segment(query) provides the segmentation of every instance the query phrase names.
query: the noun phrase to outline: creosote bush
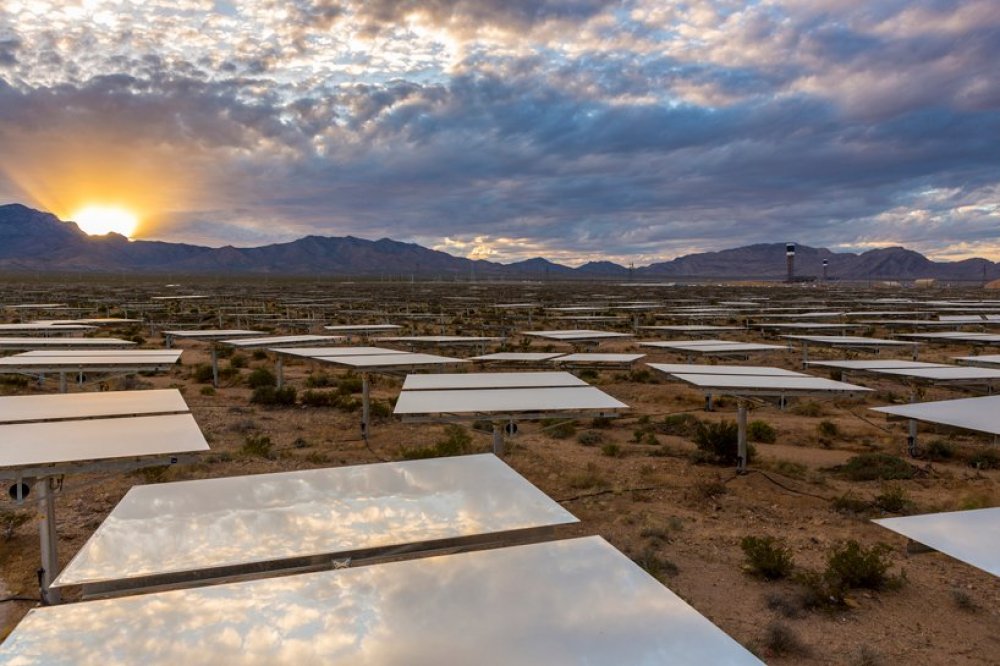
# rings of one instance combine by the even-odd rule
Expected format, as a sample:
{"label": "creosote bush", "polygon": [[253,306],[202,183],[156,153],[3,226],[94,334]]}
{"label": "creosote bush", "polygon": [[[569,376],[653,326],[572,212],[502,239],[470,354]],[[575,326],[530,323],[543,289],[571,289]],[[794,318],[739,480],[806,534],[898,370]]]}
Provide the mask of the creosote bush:
{"label": "creosote bush", "polygon": [[266,385],[255,388],[250,399],[250,403],[268,406],[291,406],[296,404],[296,388],[289,386],[279,389],[273,386]]}
{"label": "creosote bush", "polygon": [[784,543],[773,537],[755,537],[749,536],[742,539],[740,544],[746,559],[744,567],[747,572],[766,580],[777,580],[787,578],[791,573],[794,567],[793,557],[791,551]]}
{"label": "creosote bush", "polygon": [[462,455],[471,451],[472,439],[465,427],[455,424],[448,424],[445,428],[444,438],[430,446],[422,447],[403,448],[402,458],[410,460]]}
{"label": "creosote bush", "polygon": [[989,470],[1000,469],[1000,455],[990,449],[985,449],[975,454],[969,458],[968,464],[972,467],[983,470]]}
{"label": "creosote bush", "polygon": [[276,377],[272,372],[265,368],[260,367],[255,369],[246,377],[247,385],[251,388],[276,387]]}
{"label": "creosote bush", "polygon": [[577,442],[584,446],[594,446],[603,443],[604,437],[601,433],[593,430],[581,431],[577,436]]}
{"label": "creosote bush", "polygon": [[747,430],[748,440],[763,443],[774,443],[777,438],[776,430],[769,424],[762,420],[754,420],[748,424]]}
{"label": "creosote bush", "polygon": [[839,468],[839,472],[846,478],[853,481],[890,480],[899,480],[912,479],[915,475],[916,471],[914,467],[900,457],[889,454],[877,452],[859,454],[851,458]]}
{"label": "creosote bush", "polygon": [[[721,421],[713,423],[699,423],[694,438],[698,451],[695,462],[707,462],[722,465],[735,465],[738,457],[738,428],[736,423],[732,421]],[[747,462],[753,457],[754,449],[748,445]]]}
{"label": "creosote bush", "polygon": [[241,450],[244,455],[272,459],[274,458],[272,441],[268,436],[260,434],[250,433],[245,436],[245,440]]}
{"label": "creosote bush", "polygon": [[836,579],[847,589],[858,589],[881,590],[896,587],[903,582],[901,578],[893,576],[888,573],[891,563],[887,555],[893,551],[888,545],[879,543],[867,548],[852,539],[844,543],[834,546],[827,558],[827,568],[825,574]]}
{"label": "creosote bush", "polygon": [[701,422],[697,416],[686,413],[674,414],[665,416],[661,422],[655,425],[657,432],[664,435],[668,435],[684,437],[694,437]]}
{"label": "creosote bush", "polygon": [[576,435],[576,422],[562,419],[545,419],[540,422],[544,433],[548,436],[554,439],[566,439]]}
{"label": "creosote bush", "polygon": [[840,430],[836,423],[828,420],[822,420],[817,426],[817,431],[820,436],[826,438],[837,438],[840,434]]}

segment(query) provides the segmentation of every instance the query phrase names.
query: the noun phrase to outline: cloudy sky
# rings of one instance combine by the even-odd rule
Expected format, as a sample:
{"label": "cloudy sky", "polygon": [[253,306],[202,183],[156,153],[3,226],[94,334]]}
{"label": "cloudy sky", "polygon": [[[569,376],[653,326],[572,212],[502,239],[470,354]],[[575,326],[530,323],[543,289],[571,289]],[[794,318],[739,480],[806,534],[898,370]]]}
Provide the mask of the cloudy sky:
{"label": "cloudy sky", "polygon": [[139,237],[212,244],[252,245],[290,240],[309,233],[409,240],[457,254],[507,261],[539,255],[573,264],[601,258],[640,264],[701,250],[784,240],[851,251],[900,243],[939,258],[1000,255],[1000,6],[996,0],[619,0],[3,0],[0,4],[0,202],[20,201],[68,217],[88,202],[122,204],[141,215]]}

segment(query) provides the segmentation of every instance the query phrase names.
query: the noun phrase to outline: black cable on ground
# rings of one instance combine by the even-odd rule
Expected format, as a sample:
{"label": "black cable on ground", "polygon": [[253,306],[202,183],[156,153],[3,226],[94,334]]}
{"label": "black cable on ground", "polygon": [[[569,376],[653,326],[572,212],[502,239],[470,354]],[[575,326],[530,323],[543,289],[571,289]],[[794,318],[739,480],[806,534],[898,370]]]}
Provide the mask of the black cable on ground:
{"label": "black cable on ground", "polygon": [[0,603],[13,602],[28,602],[41,603],[40,599],[31,597],[17,596],[9,596],[0,598]]}

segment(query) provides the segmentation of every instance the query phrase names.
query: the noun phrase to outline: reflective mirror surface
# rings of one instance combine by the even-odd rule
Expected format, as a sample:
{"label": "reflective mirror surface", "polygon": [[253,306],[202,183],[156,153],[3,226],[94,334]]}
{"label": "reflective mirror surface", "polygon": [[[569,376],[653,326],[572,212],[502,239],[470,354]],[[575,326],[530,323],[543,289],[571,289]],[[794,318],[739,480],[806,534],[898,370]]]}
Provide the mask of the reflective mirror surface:
{"label": "reflective mirror surface", "polygon": [[492,665],[596,666],[761,664],[756,658],[601,538],[584,538],[301,575],[42,608],[31,611],[0,648],[0,660],[12,666],[25,664],[76,665],[139,664],[146,666],[189,664],[337,664],[395,666]]}

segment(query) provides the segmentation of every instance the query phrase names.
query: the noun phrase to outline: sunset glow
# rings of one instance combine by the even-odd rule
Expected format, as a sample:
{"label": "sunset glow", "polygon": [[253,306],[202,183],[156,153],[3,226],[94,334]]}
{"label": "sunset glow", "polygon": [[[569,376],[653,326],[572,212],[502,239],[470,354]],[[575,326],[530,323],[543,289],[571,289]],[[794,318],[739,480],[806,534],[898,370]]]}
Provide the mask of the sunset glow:
{"label": "sunset glow", "polygon": [[120,234],[130,238],[134,233],[138,225],[138,219],[136,215],[125,208],[113,206],[89,205],[76,212],[72,218],[83,231],[91,235],[103,235],[111,232]]}

